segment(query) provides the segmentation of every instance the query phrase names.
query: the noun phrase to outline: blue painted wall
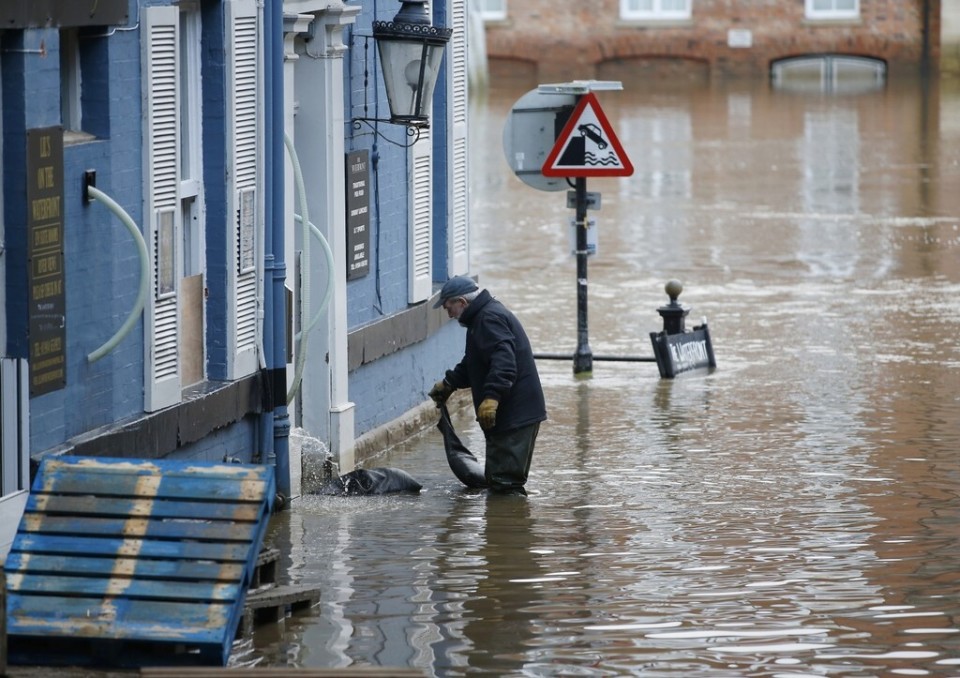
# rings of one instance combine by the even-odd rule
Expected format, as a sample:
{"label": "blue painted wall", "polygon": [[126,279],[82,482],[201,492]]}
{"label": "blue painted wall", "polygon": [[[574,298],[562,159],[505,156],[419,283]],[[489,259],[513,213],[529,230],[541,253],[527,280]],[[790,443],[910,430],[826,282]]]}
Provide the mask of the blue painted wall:
{"label": "blue painted wall", "polygon": [[[209,296],[206,308],[206,323],[207,373],[209,379],[225,379],[227,374],[228,324],[226,298],[228,286],[227,258],[223,255],[228,245],[228,231],[225,227],[215,228],[212,224],[224,224],[227,219],[228,197],[226,193],[227,182],[226,143],[224,135],[226,102],[225,88],[227,83],[224,36],[224,11],[220,2],[211,6],[206,4],[202,16],[203,62],[202,66],[204,126],[203,155],[204,163],[203,172],[206,205],[207,237],[206,285]],[[209,304],[209,299],[220,300]]]}
{"label": "blue painted wall", "polygon": [[[408,150],[379,137],[365,124],[356,129],[348,122],[356,117],[389,119],[390,111],[380,72],[379,54],[374,40],[370,39],[373,20],[391,20],[400,6],[391,2],[366,2],[345,39],[350,48],[345,63],[346,151],[369,149],[371,164],[370,187],[370,274],[347,284],[348,322],[351,329],[407,308],[407,289],[408,171]],[[376,122],[377,129],[388,139],[403,143],[407,142],[405,127]]]}
{"label": "blue painted wall", "polygon": [[[366,2],[348,38],[350,49],[346,62],[345,94],[347,126],[346,150],[370,149],[371,163],[370,274],[348,284],[348,323],[351,330],[408,309],[408,289],[409,151],[374,135],[367,125],[355,130],[348,122],[354,117],[389,118],[389,108],[380,73],[379,55],[374,41],[363,37],[372,35],[372,20],[392,20],[400,5],[392,2]],[[349,377],[350,398],[355,404],[355,433],[360,435],[403,415],[426,400],[428,391],[462,356],[464,331],[456,322],[451,322],[428,339],[354,370]],[[434,169],[433,184],[436,191],[433,201],[433,276],[436,288],[446,279],[447,149],[446,103],[447,89],[441,80],[437,87],[431,124]],[[401,126],[381,123],[378,129],[389,139],[407,144],[406,130]],[[444,8],[433,16],[435,25],[447,25]]]}
{"label": "blue painted wall", "polygon": [[454,321],[450,321],[441,331],[404,351],[384,357],[371,364],[362,366],[350,373],[350,392],[356,407],[355,420],[358,434],[369,431],[403,415],[410,409],[419,405],[428,399],[427,394],[436,381],[443,378],[445,371],[455,366],[463,354],[465,330]]}
{"label": "blue painted wall", "polygon": [[[135,302],[139,277],[139,261],[135,244],[119,220],[100,203],[82,204],[82,177],[85,169],[97,170],[97,187],[115,199],[137,222],[141,216],[139,40],[136,31],[85,37],[81,40],[81,59],[84,88],[83,128],[100,136],[97,140],[64,145],[63,223],[66,294],[66,388],[31,399],[31,450],[45,450],[70,438],[142,411],[143,339],[141,323],[111,354],[94,364],[87,363],[86,355],[107,341],[119,329]],[[26,223],[25,174],[8,169],[25,166],[24,141],[27,129],[60,125],[59,33],[58,29],[12,31],[7,38],[25,51],[4,56],[4,184],[8,247],[8,311],[10,355],[25,356],[27,344],[26,309],[26,230],[14,226]],[[42,45],[47,54],[34,53]]]}
{"label": "blue painted wall", "polygon": [[[56,449],[78,436],[111,429],[144,414],[144,326],[142,318],[114,350],[92,365],[86,356],[112,337],[135,305],[140,275],[140,262],[133,239],[118,218],[102,202],[82,202],[83,172],[96,170],[96,187],[115,200],[143,229],[141,34],[136,18],[140,13],[132,2],[130,27],[82,30],[80,42],[83,130],[96,137],[65,145],[63,203],[67,357],[66,388],[31,399],[30,452],[37,454]],[[5,356],[27,357],[26,228],[26,178],[24,173],[27,129],[60,125],[59,29],[6,30],[1,36],[3,51],[3,174],[6,237],[8,346],[0,348]],[[223,116],[223,9],[221,3],[204,3],[205,144],[208,224],[225,223]],[[176,451],[179,458],[219,460],[229,455],[250,462],[256,448],[257,417],[250,417]],[[209,376],[216,379],[225,373],[226,320],[223,302],[209,304],[208,327]],[[208,231],[209,276],[214,300],[225,298],[224,228],[211,226]],[[170,3],[144,2],[142,6]]]}

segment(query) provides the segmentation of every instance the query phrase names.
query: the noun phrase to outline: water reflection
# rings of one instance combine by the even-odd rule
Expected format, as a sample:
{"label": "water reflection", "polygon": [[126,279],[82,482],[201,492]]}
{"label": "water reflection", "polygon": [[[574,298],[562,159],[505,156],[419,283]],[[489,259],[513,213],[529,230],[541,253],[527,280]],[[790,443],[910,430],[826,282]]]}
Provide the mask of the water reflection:
{"label": "water reflection", "polygon": [[[419,498],[306,499],[274,524],[295,580],[321,586],[324,600],[315,615],[289,621],[283,634],[257,641],[244,660],[322,667],[361,665],[418,667],[429,675],[577,675],[778,676],[955,675],[960,668],[960,546],[955,533],[960,520],[960,345],[960,93],[956,86],[900,83],[854,97],[772,91],[766,82],[655,91],[625,82],[626,91],[600,99],[637,171],[633,178],[591,180],[587,190],[602,191],[598,254],[590,260],[590,344],[596,354],[648,355],[666,279],[683,279],[692,325],[708,315],[719,369],[662,381],[653,364],[595,363],[591,380],[574,380],[571,363],[544,360],[541,366],[550,419],[542,428],[526,500],[464,492],[445,466],[439,433],[430,430],[377,461],[410,471],[426,488]],[[562,193],[537,192],[510,175],[497,140],[512,103],[529,88],[496,92],[472,113],[472,260],[482,282],[520,315],[539,353],[572,353],[576,343],[576,282],[566,229],[571,215]],[[454,420],[467,446],[482,451],[482,435],[470,417]]]}

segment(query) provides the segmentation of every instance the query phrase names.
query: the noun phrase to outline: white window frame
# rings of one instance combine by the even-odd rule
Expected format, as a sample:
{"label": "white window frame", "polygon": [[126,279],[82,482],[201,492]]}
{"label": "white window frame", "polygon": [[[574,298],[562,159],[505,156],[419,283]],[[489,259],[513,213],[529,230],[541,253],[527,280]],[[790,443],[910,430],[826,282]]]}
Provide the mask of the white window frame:
{"label": "white window frame", "polygon": [[507,0],[478,0],[479,11],[481,18],[485,21],[501,21],[507,19]]}
{"label": "white window frame", "polygon": [[663,9],[663,0],[652,0],[652,9],[641,9],[637,8],[638,0],[620,0],[620,13],[621,19],[630,20],[686,20],[691,18],[693,0],[684,0],[685,8],[681,10]]}
{"label": "white window frame", "polygon": [[817,20],[828,19],[852,19],[859,18],[860,14],[860,0],[854,0],[854,7],[852,10],[842,9],[836,9],[837,0],[829,0],[831,7],[830,9],[818,9],[814,6],[817,0],[805,0],[805,14],[807,19]]}

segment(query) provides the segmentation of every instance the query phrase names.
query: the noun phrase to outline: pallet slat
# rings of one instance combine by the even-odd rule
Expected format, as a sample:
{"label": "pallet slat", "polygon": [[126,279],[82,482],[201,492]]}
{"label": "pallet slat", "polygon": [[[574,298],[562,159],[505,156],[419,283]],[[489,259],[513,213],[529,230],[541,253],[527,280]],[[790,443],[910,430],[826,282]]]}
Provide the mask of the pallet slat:
{"label": "pallet slat", "polygon": [[245,544],[205,542],[184,542],[160,541],[135,538],[122,539],[102,538],[86,538],[78,536],[65,536],[18,533],[12,545],[11,553],[17,552],[71,555],[131,555],[146,558],[160,558],[190,560],[202,560],[244,563],[249,553],[249,546]]}
{"label": "pallet slat", "polygon": [[98,575],[134,577],[148,579],[162,579],[191,581],[238,581],[243,575],[244,567],[236,563],[199,562],[192,560],[156,560],[133,558],[109,558],[87,557],[83,555],[55,555],[12,553],[8,557],[8,567],[22,574],[62,574],[69,571],[77,575]]}
{"label": "pallet slat", "polygon": [[75,596],[125,597],[132,599],[166,600],[179,601],[187,604],[214,601],[235,601],[239,595],[239,588],[236,582],[231,583],[219,582],[202,583],[186,582],[181,578],[170,581],[151,579],[144,580],[127,576],[105,577],[77,576],[62,576],[47,574],[33,574],[13,573],[8,576],[8,590],[12,593],[22,593]]}
{"label": "pallet slat", "polygon": [[[220,626],[229,618],[231,605],[223,604],[192,606],[160,601],[130,601],[122,599],[114,599],[19,595],[8,593],[9,624],[19,633],[11,636],[11,659],[17,655],[17,646],[23,642],[30,643],[30,636],[46,638],[48,642],[43,644],[49,649],[49,640],[64,638],[81,638],[106,641],[123,640],[149,641],[160,644],[178,642],[219,646],[221,639]],[[18,663],[47,664],[44,660]]]}
{"label": "pallet slat", "polygon": [[196,477],[179,476],[168,478],[145,474],[121,475],[117,472],[103,473],[80,470],[73,473],[62,467],[41,482],[35,482],[32,491],[38,494],[59,494],[92,495],[104,497],[146,497],[164,499],[193,499],[251,501],[262,495],[265,488],[264,481],[256,479],[218,478],[206,476]]}
{"label": "pallet slat", "polygon": [[260,506],[254,503],[221,502],[156,499],[117,498],[87,495],[66,495],[32,494],[27,501],[25,512],[40,512],[50,514],[66,513],[105,517],[124,516],[149,516],[155,519],[168,518],[189,518],[199,520],[228,520],[253,522],[259,518]]}
{"label": "pallet slat", "polygon": [[[252,580],[275,494],[274,470],[266,466],[62,457],[42,462],[4,569],[8,582],[7,613],[11,663],[44,665],[67,662],[109,666],[180,665],[187,663],[225,666],[243,612],[247,588]],[[52,640],[65,652],[48,652]]]}
{"label": "pallet slat", "polygon": [[183,519],[166,519],[154,520],[149,518],[133,517],[128,519],[81,516],[51,516],[34,513],[25,513],[20,524],[20,531],[31,533],[89,536],[124,536],[160,539],[183,539],[207,541],[249,542],[251,535],[250,526],[254,524],[228,521],[198,521]]}

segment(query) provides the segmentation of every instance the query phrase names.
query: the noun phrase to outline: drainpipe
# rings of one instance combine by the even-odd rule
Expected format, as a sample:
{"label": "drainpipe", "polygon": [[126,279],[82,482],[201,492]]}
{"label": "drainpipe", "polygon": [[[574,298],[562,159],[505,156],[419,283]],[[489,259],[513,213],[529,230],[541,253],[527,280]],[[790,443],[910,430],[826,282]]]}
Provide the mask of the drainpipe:
{"label": "drainpipe", "polygon": [[261,441],[268,453],[264,459],[268,464],[271,457],[275,466],[277,491],[283,500],[281,508],[288,508],[291,494],[291,484],[289,460],[289,443],[290,423],[285,398],[286,391],[285,318],[284,204],[283,137],[283,13],[282,0],[269,0],[265,6],[264,28],[265,118],[265,218],[266,222],[264,242],[264,320],[263,324],[266,391],[270,396],[262,414]]}

